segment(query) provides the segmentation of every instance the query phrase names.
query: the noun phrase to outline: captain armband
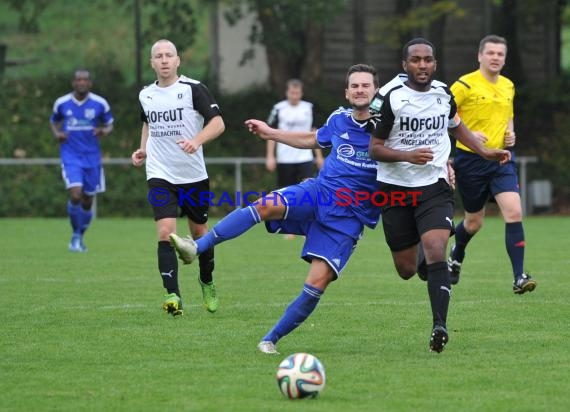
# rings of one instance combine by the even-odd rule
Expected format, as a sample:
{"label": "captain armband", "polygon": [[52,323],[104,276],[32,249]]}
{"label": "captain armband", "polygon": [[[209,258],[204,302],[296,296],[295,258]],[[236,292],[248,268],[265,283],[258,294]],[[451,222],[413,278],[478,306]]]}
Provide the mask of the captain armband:
{"label": "captain armband", "polygon": [[461,124],[461,120],[459,115],[460,114],[456,113],[453,118],[449,119],[449,121],[448,128],[453,129],[457,127]]}

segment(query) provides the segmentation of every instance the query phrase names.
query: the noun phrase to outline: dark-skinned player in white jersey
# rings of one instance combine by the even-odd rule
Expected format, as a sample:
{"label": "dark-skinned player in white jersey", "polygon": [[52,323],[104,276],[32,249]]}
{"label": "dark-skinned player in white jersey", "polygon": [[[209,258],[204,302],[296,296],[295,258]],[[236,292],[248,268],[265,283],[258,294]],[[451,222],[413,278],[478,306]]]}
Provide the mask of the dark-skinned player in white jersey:
{"label": "dark-skinned player in white jersey", "polygon": [[[139,93],[143,122],[140,147],[132,155],[133,166],[141,166],[146,160],[146,173],[149,190],[148,199],[152,205],[158,234],[158,266],[167,294],[162,306],[167,313],[176,316],[183,313],[181,296],[178,281],[178,263],[175,251],[169,241],[169,234],[175,231],[178,215],[187,216],[190,232],[194,238],[199,238],[208,232],[208,202],[200,202],[200,193],[209,192],[209,182],[203,155],[203,145],[219,136],[225,128],[219,107],[204,84],[177,73],[180,61],[175,44],[162,38],[152,46],[150,63],[158,79]],[[201,255],[199,261],[200,270],[199,281],[202,291],[204,306],[210,313],[218,310],[218,299],[213,279],[214,261],[214,250],[210,248]]]}
{"label": "dark-skinned player in white jersey", "polygon": [[372,135],[369,149],[370,157],[379,161],[377,178],[380,190],[387,193],[394,192],[421,191],[417,198],[409,197],[402,203],[395,202],[382,207],[382,220],[386,241],[391,251],[396,269],[401,278],[409,279],[416,273],[418,266],[418,243],[422,242],[427,268],[427,286],[432,310],[433,322],[429,345],[430,351],[441,352],[449,340],[446,323],[451,291],[450,277],[446,261],[447,244],[453,225],[453,193],[448,180],[447,162],[451,146],[448,131],[458,140],[486,159],[505,163],[511,158],[507,150],[487,149],[482,145],[460,120],[452,94],[446,84],[432,79],[436,70],[435,47],[426,39],[419,38],[410,41],[403,48],[402,64],[405,74],[399,75],[380,89],[372,108],[380,112],[370,120]]}

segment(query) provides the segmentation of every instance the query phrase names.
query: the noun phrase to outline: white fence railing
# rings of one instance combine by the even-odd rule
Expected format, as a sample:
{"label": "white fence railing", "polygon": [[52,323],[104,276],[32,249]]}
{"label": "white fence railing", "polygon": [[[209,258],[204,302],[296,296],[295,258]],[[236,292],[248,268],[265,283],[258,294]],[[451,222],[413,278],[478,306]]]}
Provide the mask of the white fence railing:
{"label": "white fence railing", "polygon": [[[265,164],[265,158],[257,157],[206,157],[206,164],[229,165],[234,165],[235,192],[241,193],[243,184],[242,177],[242,166],[252,164]],[[538,158],[534,156],[517,156],[516,160],[519,170],[519,177],[521,200],[524,216],[526,214],[528,191],[527,185],[528,173],[528,164],[537,162]],[[60,165],[60,158],[0,158],[0,166],[15,166],[38,165]],[[107,158],[102,160],[104,165],[131,165],[131,158]]]}

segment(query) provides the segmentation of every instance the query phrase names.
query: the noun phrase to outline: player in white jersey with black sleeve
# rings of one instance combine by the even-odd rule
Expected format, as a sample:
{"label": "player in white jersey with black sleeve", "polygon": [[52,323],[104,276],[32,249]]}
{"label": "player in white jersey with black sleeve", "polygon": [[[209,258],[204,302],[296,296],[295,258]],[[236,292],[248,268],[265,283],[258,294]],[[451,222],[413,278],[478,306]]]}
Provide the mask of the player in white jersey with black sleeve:
{"label": "player in white jersey with black sleeve", "polygon": [[[158,266],[167,295],[162,308],[174,316],[182,314],[182,303],[178,281],[178,263],[176,253],[169,241],[169,234],[176,231],[176,222],[178,215],[187,216],[190,232],[195,239],[207,233],[208,203],[201,200],[201,193],[209,193],[209,182],[203,155],[203,145],[219,136],[225,129],[219,106],[206,87],[200,82],[178,74],[180,60],[174,43],[164,39],[156,42],[151,49],[151,65],[158,79],[139,93],[143,122],[140,147],[132,155],[133,164],[140,167],[146,160],[146,173],[149,190],[148,199],[153,208],[158,234]],[[214,254],[213,248],[200,256],[200,284],[206,309],[214,313],[218,307],[218,300],[213,280]]]}
{"label": "player in white jersey with black sleeve", "polygon": [[382,221],[387,243],[390,248],[398,274],[404,279],[409,279],[416,273],[418,264],[418,243],[422,241],[427,267],[427,283],[432,311],[433,322],[429,345],[431,351],[441,352],[448,341],[448,335],[446,322],[451,290],[450,278],[446,261],[447,244],[453,225],[454,195],[448,181],[447,161],[450,153],[449,130],[455,138],[485,158],[505,162],[511,157],[508,151],[486,149],[461,122],[451,93],[445,84],[432,79],[436,69],[435,48],[429,41],[419,38],[407,43],[403,49],[403,67],[405,74],[399,75],[379,90],[378,98],[372,108],[379,111],[370,122],[372,134],[369,151],[371,158],[379,161],[377,176],[381,191],[388,193],[407,193],[411,190],[421,193],[416,196],[407,196],[401,201],[389,203],[382,207]]}
{"label": "player in white jersey with black sleeve", "polygon": [[[285,144],[268,140],[266,144],[266,167],[270,172],[277,171],[277,184],[279,188],[297,184],[306,179],[314,176],[314,166],[320,169],[323,163],[323,157],[320,149],[302,149],[291,147]],[[315,129],[314,122],[313,104],[302,99],[303,95],[303,82],[298,79],[288,79],[286,89],[286,99],[279,102],[273,106],[266,123],[271,127],[291,131],[309,131]]]}

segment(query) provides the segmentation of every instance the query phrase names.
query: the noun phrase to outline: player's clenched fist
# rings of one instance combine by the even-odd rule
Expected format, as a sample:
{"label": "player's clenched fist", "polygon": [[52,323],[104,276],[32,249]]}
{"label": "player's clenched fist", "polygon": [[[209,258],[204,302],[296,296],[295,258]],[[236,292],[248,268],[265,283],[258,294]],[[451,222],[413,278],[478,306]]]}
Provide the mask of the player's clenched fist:
{"label": "player's clenched fist", "polygon": [[137,167],[142,165],[143,164],[146,157],[146,153],[145,151],[141,149],[137,149],[132,155],[131,157],[133,165]]}

